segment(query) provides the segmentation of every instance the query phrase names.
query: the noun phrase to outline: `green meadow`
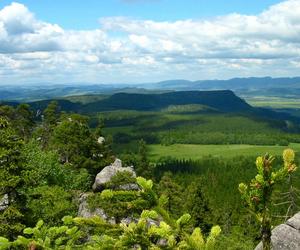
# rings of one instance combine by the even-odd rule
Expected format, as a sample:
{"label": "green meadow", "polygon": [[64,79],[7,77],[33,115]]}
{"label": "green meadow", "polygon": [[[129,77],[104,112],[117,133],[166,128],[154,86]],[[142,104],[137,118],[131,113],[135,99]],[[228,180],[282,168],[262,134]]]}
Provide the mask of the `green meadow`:
{"label": "green meadow", "polygon": [[267,107],[277,109],[300,109],[300,99],[298,98],[293,98],[277,97],[257,96],[255,97],[253,97],[245,98],[248,103],[253,106],[258,107]]}
{"label": "green meadow", "polygon": [[297,152],[300,152],[300,143],[291,143],[288,147],[284,146],[262,146],[241,144],[237,145],[206,145],[184,144],[175,144],[167,146],[155,144],[156,145],[148,145],[148,150],[149,156],[152,161],[156,161],[163,157],[170,157],[178,159],[190,159],[195,160],[200,159],[204,156],[210,155],[216,157],[231,158],[237,156],[255,156],[264,154],[267,152],[272,155],[277,156],[281,155],[283,150],[287,148],[291,148]]}

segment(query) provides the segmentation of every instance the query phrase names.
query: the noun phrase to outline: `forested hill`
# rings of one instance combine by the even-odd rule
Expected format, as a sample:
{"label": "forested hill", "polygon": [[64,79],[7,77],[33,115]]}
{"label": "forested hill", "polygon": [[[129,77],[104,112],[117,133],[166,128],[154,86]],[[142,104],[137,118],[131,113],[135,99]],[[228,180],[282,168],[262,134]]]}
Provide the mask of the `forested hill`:
{"label": "forested hill", "polygon": [[[255,108],[251,106],[233,92],[229,90],[217,90],[213,91],[182,91],[153,94],[127,93],[118,93],[106,96],[101,95],[75,96],[71,98],[69,97],[65,99],[56,99],[62,111],[81,113],[86,114],[103,111],[124,110],[151,111],[158,111],[170,106],[174,106],[194,104],[202,105],[208,107],[209,113],[213,110],[225,113],[237,113],[250,114],[256,116],[267,118],[282,120],[298,121],[298,119],[288,114],[276,112],[267,109],[259,108]],[[30,106],[35,110],[44,110],[52,99],[39,101],[29,102]],[[13,106],[17,106],[18,102],[4,102],[1,104],[7,104]]]}
{"label": "forested hill", "polygon": [[120,109],[137,110],[149,111],[152,110],[159,110],[167,107],[171,105],[201,104],[224,112],[234,112],[247,111],[252,108],[243,100],[238,97],[231,91],[227,90],[222,91],[188,91],[172,92],[160,94],[139,94],[121,93],[115,94],[106,99],[86,105],[83,110],[87,112],[94,111],[99,111]]}
{"label": "forested hill", "polygon": [[[160,94],[143,94],[123,93],[119,93],[108,96],[96,101],[88,101],[93,98],[89,96],[76,97],[71,100],[57,99],[58,103],[62,110],[84,113],[89,113],[102,111],[121,110],[125,110],[156,111],[167,107],[171,105],[179,105],[198,104],[208,106],[222,112],[244,112],[252,110],[253,108],[243,100],[235,95],[232,91],[226,90],[220,91],[187,91],[171,92]],[[44,110],[51,100],[30,102],[31,108],[38,109]],[[78,101],[84,99],[85,104]]]}

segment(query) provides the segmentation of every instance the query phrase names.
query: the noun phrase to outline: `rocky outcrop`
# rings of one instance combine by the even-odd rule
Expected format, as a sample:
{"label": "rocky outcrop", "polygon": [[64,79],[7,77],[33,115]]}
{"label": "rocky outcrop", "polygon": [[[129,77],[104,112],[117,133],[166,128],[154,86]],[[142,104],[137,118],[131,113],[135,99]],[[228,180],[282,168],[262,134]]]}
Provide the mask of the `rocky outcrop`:
{"label": "rocky outcrop", "polygon": [[100,208],[96,208],[96,209],[92,211],[89,207],[88,202],[87,200],[90,194],[88,193],[84,193],[80,195],[79,202],[78,217],[89,218],[96,216],[98,216],[104,220],[112,224],[116,224],[116,221],[114,217],[110,217],[106,214],[104,210]]}
{"label": "rocky outcrop", "polygon": [[[96,192],[103,191],[101,190],[105,189],[105,184],[106,184],[111,181],[111,178],[117,174],[119,172],[123,172],[127,171],[127,172],[131,173],[132,177],[136,177],[136,174],[133,168],[134,167],[122,167],[122,162],[120,159],[116,159],[114,163],[110,165],[105,167],[102,171],[98,173],[95,179],[95,181],[93,185],[93,190]],[[126,184],[119,187],[119,189],[128,190],[138,190],[139,188],[137,184],[133,183],[131,184]]]}
{"label": "rocky outcrop", "polygon": [[4,194],[4,195],[0,200],[0,211],[4,211],[8,206],[9,204],[9,199],[8,194]]}
{"label": "rocky outcrop", "polygon": [[[136,174],[133,167],[122,167],[122,163],[120,159],[116,159],[113,164],[105,167],[102,171],[97,174],[93,187],[94,192],[100,192],[104,190],[106,186],[111,180],[113,176],[120,172],[124,172],[126,171],[130,173],[132,177],[136,178]],[[96,216],[98,216],[104,220],[112,224],[116,224],[116,219],[113,217],[109,217],[105,211],[105,210],[101,208],[101,203],[98,208],[92,209],[90,208],[88,202],[88,197],[93,193],[82,193],[79,198],[79,202],[78,217],[90,218]],[[127,183],[114,187],[118,190],[140,190],[139,186],[135,183]],[[129,217],[121,219],[121,221],[126,224],[130,224],[131,222],[136,221],[136,219]]]}
{"label": "rocky outcrop", "polygon": [[[272,235],[271,239],[272,243],[272,249],[275,250],[300,250],[300,212],[299,212],[291,218],[284,224],[282,224],[276,227],[272,230]],[[258,243],[260,244],[254,249],[257,250],[262,250],[262,243]]]}

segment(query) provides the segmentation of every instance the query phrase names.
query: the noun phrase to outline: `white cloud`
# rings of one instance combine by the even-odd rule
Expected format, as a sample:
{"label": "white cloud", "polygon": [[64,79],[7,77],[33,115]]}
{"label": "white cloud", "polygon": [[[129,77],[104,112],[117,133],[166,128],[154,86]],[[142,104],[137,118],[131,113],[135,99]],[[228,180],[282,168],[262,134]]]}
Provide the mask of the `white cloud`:
{"label": "white cloud", "polygon": [[52,24],[39,20],[23,4],[13,3],[0,10],[0,82],[8,82],[57,81],[62,82],[73,81],[80,82],[84,81],[101,82],[129,82],[133,81],[146,82],[170,78],[186,78],[193,79],[216,78],[225,78],[237,76],[264,75],[297,75],[300,68],[300,0],[288,0],[273,6],[256,16],[243,15],[235,13],[206,20],[180,20],[172,22],[158,22],[150,20],[136,20],[124,17],[101,18],[99,29],[82,31],[78,30],[65,30],[56,24]]}

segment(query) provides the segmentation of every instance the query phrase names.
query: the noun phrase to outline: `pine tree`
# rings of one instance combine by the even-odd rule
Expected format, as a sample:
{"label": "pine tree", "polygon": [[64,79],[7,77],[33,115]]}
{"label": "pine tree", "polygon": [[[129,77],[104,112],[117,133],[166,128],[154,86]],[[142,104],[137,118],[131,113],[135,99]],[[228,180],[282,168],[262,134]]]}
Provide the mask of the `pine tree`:
{"label": "pine tree", "polygon": [[243,183],[239,184],[239,189],[246,204],[254,213],[256,217],[260,223],[261,227],[261,235],[263,246],[263,250],[271,250],[271,229],[272,223],[271,206],[274,205],[271,198],[274,190],[274,185],[279,183],[285,180],[289,174],[295,172],[297,168],[294,162],[295,154],[293,150],[287,148],[283,153],[284,166],[278,170],[274,171],[272,166],[275,158],[267,154],[263,157],[258,157],[256,161],[257,172],[258,172],[254,179],[252,179],[249,186]]}
{"label": "pine tree", "polygon": [[207,234],[209,233],[212,226],[211,221],[212,223],[212,213],[210,208],[208,199],[206,198],[202,189],[201,180],[197,181],[199,182],[194,182],[188,186],[187,191],[186,189],[185,195],[186,199],[185,206],[186,211],[190,214],[192,218],[193,226],[202,228],[203,233]]}
{"label": "pine tree", "polygon": [[4,203],[1,209],[0,214],[0,235],[6,236],[12,238],[18,233],[22,230],[23,226],[21,222],[22,220],[22,214],[20,210],[21,205],[22,201],[22,197],[20,192],[20,188],[22,185],[22,180],[20,176],[22,169],[22,162],[20,154],[21,153],[22,141],[16,134],[9,123],[6,119],[0,118],[0,194],[1,202]]}
{"label": "pine tree", "polygon": [[182,194],[183,192],[181,187],[177,183],[172,180],[172,173],[170,172],[166,172],[160,181],[158,187],[158,191],[159,195],[164,195],[167,199],[167,201],[165,205],[166,210],[174,217],[178,217],[182,212],[183,208],[182,198]]}
{"label": "pine tree", "polygon": [[21,104],[17,106],[16,111],[16,117],[14,122],[20,134],[24,140],[28,140],[29,138],[34,125],[34,122],[33,113],[28,104]]}
{"label": "pine tree", "polygon": [[147,148],[146,143],[142,138],[139,142],[138,147],[138,153],[136,170],[138,175],[142,176],[146,178],[151,178],[152,176],[152,167],[147,157]]}
{"label": "pine tree", "polygon": [[44,120],[47,125],[51,126],[55,126],[59,119],[60,115],[58,103],[57,101],[51,101],[46,108],[43,113],[44,115]]}

